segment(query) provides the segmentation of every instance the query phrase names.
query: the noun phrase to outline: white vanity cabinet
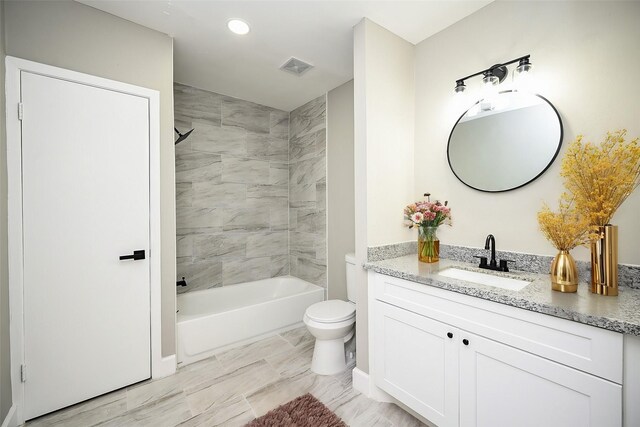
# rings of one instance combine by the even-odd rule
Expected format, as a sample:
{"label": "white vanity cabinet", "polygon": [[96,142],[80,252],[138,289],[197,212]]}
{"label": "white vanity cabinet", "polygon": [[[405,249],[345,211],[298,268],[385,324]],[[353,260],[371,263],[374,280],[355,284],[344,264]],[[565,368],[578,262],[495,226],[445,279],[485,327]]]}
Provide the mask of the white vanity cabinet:
{"label": "white vanity cabinet", "polygon": [[622,425],[622,362],[623,338],[621,334],[448,291],[370,272],[370,372],[375,385],[439,427],[459,426],[497,427],[502,426],[595,426],[613,427]]}

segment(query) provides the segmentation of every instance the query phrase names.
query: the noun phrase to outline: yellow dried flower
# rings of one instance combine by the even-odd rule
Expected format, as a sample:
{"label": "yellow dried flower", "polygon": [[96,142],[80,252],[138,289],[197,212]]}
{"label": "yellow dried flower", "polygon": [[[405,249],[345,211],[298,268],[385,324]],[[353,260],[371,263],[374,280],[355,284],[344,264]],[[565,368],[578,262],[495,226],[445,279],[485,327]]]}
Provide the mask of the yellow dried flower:
{"label": "yellow dried flower", "polygon": [[560,198],[558,212],[552,212],[546,203],[543,206],[542,210],[538,212],[538,221],[542,232],[547,239],[553,243],[556,249],[569,251],[579,245],[585,244],[588,240],[589,222],[588,217],[581,215],[574,205],[573,200],[567,193],[563,193]]}
{"label": "yellow dried flower", "polygon": [[595,227],[608,224],[619,207],[640,183],[640,146],[637,138],[627,142],[625,138],[627,131],[623,129],[615,132],[608,132],[603,142],[599,146],[590,142],[583,143],[583,136],[579,135],[569,147],[562,162],[561,176],[565,178],[565,188],[572,193],[575,203],[576,209],[587,216],[590,226]]}

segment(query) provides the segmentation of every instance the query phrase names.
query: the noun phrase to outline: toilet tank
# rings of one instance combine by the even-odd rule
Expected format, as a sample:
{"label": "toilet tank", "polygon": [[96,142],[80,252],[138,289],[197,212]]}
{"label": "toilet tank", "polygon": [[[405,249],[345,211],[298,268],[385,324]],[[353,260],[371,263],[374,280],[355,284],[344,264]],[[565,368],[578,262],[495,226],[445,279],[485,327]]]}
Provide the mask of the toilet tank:
{"label": "toilet tank", "polygon": [[349,253],[345,255],[346,267],[347,296],[349,301],[356,303],[356,295],[357,293],[355,277],[355,266],[356,262],[354,253]]}

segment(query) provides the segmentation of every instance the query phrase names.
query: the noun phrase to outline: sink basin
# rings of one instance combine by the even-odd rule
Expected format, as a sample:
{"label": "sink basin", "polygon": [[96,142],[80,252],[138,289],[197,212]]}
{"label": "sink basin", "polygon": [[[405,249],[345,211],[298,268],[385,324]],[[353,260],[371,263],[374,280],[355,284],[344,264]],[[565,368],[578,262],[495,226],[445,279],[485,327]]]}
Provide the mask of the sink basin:
{"label": "sink basin", "polygon": [[451,267],[443,270],[436,274],[442,276],[462,280],[470,282],[514,291],[519,291],[531,283],[530,281],[514,279],[505,277],[471,271]]}

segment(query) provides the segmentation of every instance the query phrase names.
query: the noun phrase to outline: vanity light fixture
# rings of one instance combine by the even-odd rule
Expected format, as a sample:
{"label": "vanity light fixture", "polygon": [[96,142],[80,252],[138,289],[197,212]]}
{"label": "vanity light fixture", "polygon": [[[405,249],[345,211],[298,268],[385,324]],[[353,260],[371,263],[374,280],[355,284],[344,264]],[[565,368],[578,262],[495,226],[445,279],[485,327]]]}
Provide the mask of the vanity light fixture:
{"label": "vanity light fixture", "polygon": [[481,75],[483,75],[483,83],[487,86],[493,87],[503,82],[508,74],[507,66],[516,62],[520,63],[514,72],[517,75],[522,75],[530,71],[532,67],[530,60],[530,55],[526,55],[501,64],[496,64],[486,69],[457,80],[454,92],[456,93],[460,93],[464,91],[466,87],[464,83],[467,79]]}
{"label": "vanity light fixture", "polygon": [[232,19],[227,22],[227,26],[229,30],[236,34],[241,35],[245,35],[249,33],[250,32],[250,28],[248,24],[244,21],[239,19]]}

